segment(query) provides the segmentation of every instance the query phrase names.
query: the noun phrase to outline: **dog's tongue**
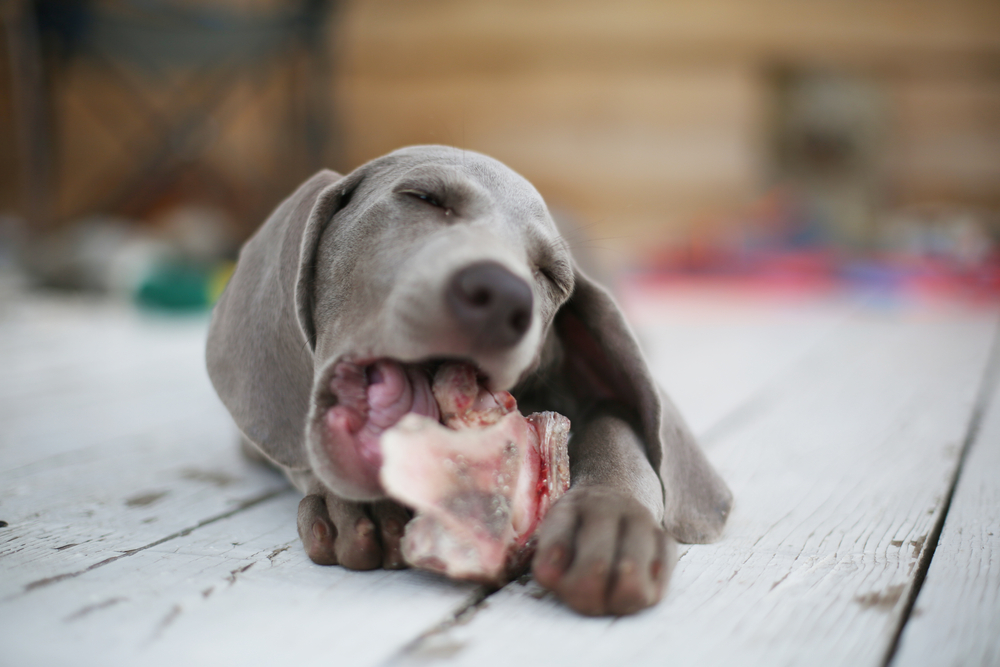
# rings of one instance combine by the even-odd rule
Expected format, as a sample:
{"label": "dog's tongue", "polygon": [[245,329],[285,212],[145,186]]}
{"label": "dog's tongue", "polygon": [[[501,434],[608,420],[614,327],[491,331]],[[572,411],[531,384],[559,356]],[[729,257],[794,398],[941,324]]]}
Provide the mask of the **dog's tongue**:
{"label": "dog's tongue", "polygon": [[515,399],[507,392],[490,393],[478,383],[474,369],[468,364],[444,363],[434,376],[432,392],[444,424],[433,418],[411,412],[381,435],[382,464],[379,481],[390,496],[416,510],[416,517],[408,524],[402,544],[404,558],[412,565],[458,578],[500,583],[522,568],[533,551],[532,535],[551,505],[569,486],[568,442],[569,420],[552,411],[523,417],[516,409]]}
{"label": "dog's tongue", "polygon": [[380,439],[384,431],[394,425],[405,415],[412,412],[437,419],[439,415],[437,402],[432,394],[430,382],[424,373],[415,366],[407,367],[391,360],[380,360],[366,368],[350,362],[338,363],[330,383],[331,390],[338,398],[338,402],[326,414],[326,448],[334,460],[340,460],[347,453],[355,451],[374,470],[381,465]]}

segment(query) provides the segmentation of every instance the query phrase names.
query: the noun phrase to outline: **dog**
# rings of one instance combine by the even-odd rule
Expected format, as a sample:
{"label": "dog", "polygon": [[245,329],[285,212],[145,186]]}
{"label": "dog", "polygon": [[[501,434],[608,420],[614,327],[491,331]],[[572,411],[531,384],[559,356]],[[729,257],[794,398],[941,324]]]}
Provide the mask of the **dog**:
{"label": "dog", "polygon": [[[346,176],[321,170],[284,201],[242,249],[233,277],[214,308],[205,354],[210,380],[250,447],[282,470],[305,495],[298,509],[298,531],[310,560],[359,570],[404,567],[399,542],[411,513],[385,497],[378,480],[378,453],[359,433],[379,430],[427,398],[405,378],[437,359],[458,359],[474,364],[490,390],[511,390],[523,413],[553,409],[573,422],[569,449],[572,485],[540,525],[531,569],[536,581],[580,614],[623,616],[659,602],[674,563],[675,540],[699,544],[719,537],[731,507],[732,494],[707,461],[675,407],[655,385],[636,340],[610,294],[580,271],[539,193],[527,180],[496,160],[474,152],[439,145],[402,148],[365,164]],[[347,399],[330,387],[345,360],[369,368],[360,385],[391,394],[385,405],[372,406],[368,423],[342,426],[327,418],[332,406]],[[392,384],[370,374],[379,360],[389,360],[404,372]]]}

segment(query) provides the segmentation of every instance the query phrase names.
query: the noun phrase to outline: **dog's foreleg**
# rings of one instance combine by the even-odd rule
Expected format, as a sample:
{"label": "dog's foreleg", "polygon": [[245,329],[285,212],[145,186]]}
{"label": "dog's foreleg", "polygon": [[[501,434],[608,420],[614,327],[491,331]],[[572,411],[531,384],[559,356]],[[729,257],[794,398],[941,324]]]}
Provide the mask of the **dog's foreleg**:
{"label": "dog's foreleg", "polygon": [[554,592],[573,609],[588,615],[628,614],[652,605],[660,600],[674,562],[675,545],[663,528],[663,491],[659,476],[650,464],[642,443],[630,425],[618,416],[604,414],[591,420],[575,433],[570,445],[572,487],[553,507],[540,529],[538,549],[533,562],[533,573],[538,583]]}

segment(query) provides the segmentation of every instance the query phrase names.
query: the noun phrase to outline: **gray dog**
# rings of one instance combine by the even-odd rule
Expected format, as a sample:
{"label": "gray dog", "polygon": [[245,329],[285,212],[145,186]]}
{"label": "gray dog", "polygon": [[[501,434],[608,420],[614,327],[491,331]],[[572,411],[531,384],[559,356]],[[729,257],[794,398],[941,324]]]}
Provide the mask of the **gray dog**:
{"label": "gray dog", "polygon": [[[579,612],[592,615],[632,613],[659,601],[674,561],[674,541],[707,542],[720,535],[731,505],[731,493],[706,460],[676,409],[655,385],[635,339],[610,295],[578,270],[539,193],[527,181],[502,164],[481,154],[447,147],[423,146],[403,149],[369,162],[345,177],[327,170],[316,174],[283,203],[242,249],[235,274],[215,309],[207,345],[207,366],[214,386],[247,441],[283,470],[305,495],[299,506],[298,531],[313,562],[363,569],[404,567],[398,544],[410,512],[386,498],[378,480],[379,453],[371,438],[428,399],[419,378],[438,359],[461,359],[475,364],[491,390],[512,390],[523,413],[550,409],[570,417],[573,427],[570,449],[572,485],[541,524],[532,570],[537,581]],[[334,404],[368,399],[367,422],[343,429],[326,417]],[[338,377],[346,360],[369,369],[358,381],[360,396],[337,395]],[[379,360],[388,360],[401,371],[392,378],[383,377]]]}

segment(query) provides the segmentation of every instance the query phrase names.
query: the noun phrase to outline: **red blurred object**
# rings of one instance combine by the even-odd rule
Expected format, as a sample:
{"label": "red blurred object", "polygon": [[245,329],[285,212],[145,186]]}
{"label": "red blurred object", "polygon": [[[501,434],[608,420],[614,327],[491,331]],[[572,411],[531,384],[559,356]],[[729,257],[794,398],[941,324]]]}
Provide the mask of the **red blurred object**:
{"label": "red blurred object", "polygon": [[906,247],[891,247],[886,250],[847,250],[832,243],[811,226],[807,215],[787,192],[777,188],[731,221],[702,221],[686,245],[661,248],[631,277],[641,285],[652,287],[684,284],[758,290],[779,294],[822,293],[847,290],[882,294],[995,301],[1000,298],[1000,253],[977,227],[977,242],[970,253],[968,238],[968,219],[922,219],[913,215],[905,224]]}

